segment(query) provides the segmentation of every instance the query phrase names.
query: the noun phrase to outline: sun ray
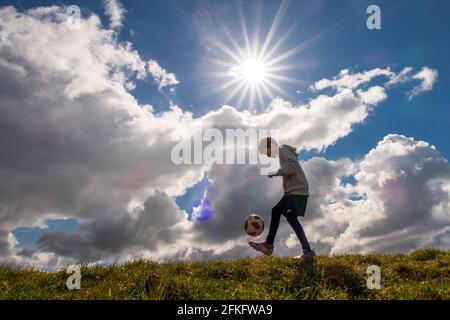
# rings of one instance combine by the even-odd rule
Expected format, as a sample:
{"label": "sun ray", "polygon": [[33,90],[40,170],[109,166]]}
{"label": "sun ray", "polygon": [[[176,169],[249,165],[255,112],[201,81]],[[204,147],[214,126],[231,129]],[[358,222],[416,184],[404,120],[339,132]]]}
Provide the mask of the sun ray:
{"label": "sun ray", "polygon": [[308,66],[304,63],[297,62],[299,63],[282,64],[278,65],[268,66],[266,65],[268,74],[269,73],[273,73],[278,71],[295,70],[304,69]]}
{"label": "sun ray", "polygon": [[260,52],[259,58],[265,57],[265,53],[274,36],[275,35],[279,25],[286,11],[289,4],[289,1],[285,0],[283,0],[279,7],[265,40]]}
{"label": "sun ray", "polygon": [[240,18],[240,22],[243,35],[245,43],[247,56],[247,59],[250,59],[253,53],[252,50],[250,43],[250,40],[248,35],[246,23],[241,1],[239,1],[238,7]]}
{"label": "sun ray", "polygon": [[229,88],[235,85],[236,84],[241,83],[240,79],[233,79],[229,81],[223,85],[223,87],[219,89],[219,91],[228,89]]}
{"label": "sun ray", "polygon": [[246,86],[246,84],[242,82],[239,82],[241,83],[237,84],[235,89],[229,94],[225,100],[225,104],[229,103],[242,89],[242,88]]}
{"label": "sun ray", "polygon": [[271,48],[269,52],[265,53],[264,54],[264,59],[268,61],[270,61],[270,60],[272,57],[279,49],[291,34],[296,28],[298,25],[300,21],[301,20],[297,20],[286,32],[284,32],[283,36],[281,36],[278,40]]}
{"label": "sun ray", "polygon": [[240,96],[238,101],[238,105],[241,105],[243,103],[244,99],[245,98],[248,91],[251,86],[251,85],[247,83],[242,91],[242,92]]}
{"label": "sun ray", "polygon": [[238,62],[238,61],[242,60],[243,57],[245,57],[245,53],[244,53],[242,48],[238,45],[237,41],[234,39],[229,30],[229,28],[224,25],[222,25],[222,30],[226,36],[227,38],[233,46],[236,51],[238,52],[237,59],[233,59]]}
{"label": "sun ray", "polygon": [[263,101],[263,96],[261,91],[262,85],[257,87],[256,86],[257,95],[260,107],[261,106],[262,106],[264,102]]}
{"label": "sun ray", "polygon": [[268,73],[266,78],[279,80],[290,83],[298,84],[302,83],[302,81],[298,79],[284,76],[275,74],[272,74]]}
{"label": "sun ray", "polygon": [[285,96],[289,97],[290,95],[290,94],[275,83],[272,81],[268,79],[266,79],[265,83],[270,87],[276,91],[284,95]]}
{"label": "sun ray", "polygon": [[[293,56],[311,47],[328,34],[330,28],[316,34],[302,42],[286,48],[290,37],[297,29],[302,19],[298,18],[288,26],[284,26],[285,17],[291,4],[291,0],[284,0],[280,3],[274,16],[262,35],[262,25],[263,17],[259,3],[251,3],[256,10],[256,20],[253,25],[248,23],[243,1],[237,0],[238,22],[235,26],[219,22],[219,33],[210,40],[214,47],[206,49],[214,53],[219,52],[222,56],[208,64],[210,76],[218,81],[224,79],[223,83],[216,88],[205,90],[207,96],[225,92],[225,103],[233,103],[240,108],[244,103],[249,110],[263,110],[267,99],[274,99],[275,95],[292,99],[294,91],[305,83],[298,78],[298,73],[293,77],[293,71],[304,69],[311,65],[307,60],[292,61]],[[211,87],[214,83],[207,83]]]}
{"label": "sun ray", "polygon": [[243,59],[242,58],[230,49],[225,46],[225,45],[221,43],[217,40],[214,41],[216,47],[220,50],[226,54],[232,59],[236,62],[238,62]]}
{"label": "sun ray", "polygon": [[270,89],[269,89],[265,83],[263,83],[262,82],[261,87],[264,91],[266,95],[270,97],[270,99],[274,99],[274,95]]}
{"label": "sun ray", "polygon": [[267,68],[278,63],[283,60],[288,58],[295,54],[298,54],[314,45],[321,40],[332,31],[337,28],[335,27],[347,19],[344,20],[318,33],[313,36],[281,54],[267,62]]}

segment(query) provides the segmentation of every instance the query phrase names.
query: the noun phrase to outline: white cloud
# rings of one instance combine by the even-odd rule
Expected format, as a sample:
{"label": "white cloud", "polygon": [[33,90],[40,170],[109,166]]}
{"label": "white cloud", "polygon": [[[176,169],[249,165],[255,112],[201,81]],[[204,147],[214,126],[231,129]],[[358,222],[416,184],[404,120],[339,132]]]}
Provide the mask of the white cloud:
{"label": "white cloud", "polygon": [[388,87],[398,84],[407,82],[411,79],[410,74],[413,70],[413,68],[411,67],[405,67],[397,74],[393,74],[390,79],[386,84],[387,88]]}
{"label": "white cloud", "polygon": [[[423,243],[432,243],[429,239],[434,239],[434,245],[438,243],[437,238],[441,237],[439,246],[443,248],[443,243],[448,243],[449,239],[444,236],[450,225],[449,200],[450,193],[447,186],[450,182],[450,166],[434,147],[423,141],[419,141],[399,135],[391,134],[386,137],[360,161],[346,164],[353,167],[352,171],[356,181],[356,186],[342,186],[340,181],[341,173],[334,182],[316,180],[319,185],[318,193],[314,192],[310,197],[320,199],[321,205],[313,205],[311,216],[317,215],[307,229],[312,236],[312,241],[325,252],[337,253],[344,252],[367,252],[371,251],[386,252],[405,251],[420,247]],[[306,171],[312,173],[317,165],[312,162],[306,165]],[[355,199],[352,195],[360,195]]]}
{"label": "white cloud", "polygon": [[412,79],[419,80],[421,80],[421,83],[417,86],[412,89],[408,94],[410,100],[418,95],[432,90],[435,83],[436,83],[438,76],[438,71],[434,69],[426,67],[423,67],[422,70],[412,76]]}
{"label": "white cloud", "polygon": [[[51,213],[80,216],[99,213],[112,205],[111,201],[123,203],[142,194],[141,199],[145,199],[157,186],[172,195],[177,194],[199,179],[203,169],[199,166],[183,167],[172,165],[170,161],[170,152],[174,133],[188,127],[182,124],[191,120],[190,115],[175,107],[160,116],[153,114],[152,109],[138,104],[128,90],[129,82],[147,77],[146,64],[129,44],[118,43],[108,30],[102,29],[97,16],[91,16],[82,20],[83,32],[66,29],[64,8],[55,7],[36,17],[34,12],[18,13],[11,6],[0,10],[0,27],[8,34],[7,41],[0,43],[0,67],[2,75],[0,82],[1,136],[15,139],[0,140],[2,155],[0,163],[2,177],[0,201],[3,209],[0,214],[1,225],[8,228],[18,223],[29,225]],[[13,191],[15,187],[22,191],[18,195]]]}
{"label": "white cloud", "polygon": [[158,62],[154,60],[149,60],[148,63],[148,69],[151,75],[152,75],[155,82],[158,86],[160,90],[165,87],[170,86],[176,86],[180,82],[176,79],[176,75],[173,73],[168,72],[158,64]]}
{"label": "white cloud", "polygon": [[412,75],[413,69],[412,67],[404,67],[398,74],[390,68],[378,68],[363,72],[353,73],[348,69],[341,70],[339,76],[335,77],[332,79],[323,79],[310,86],[310,90],[317,91],[332,88],[339,92],[346,89],[355,89],[369,83],[374,79],[378,77],[384,77],[389,79],[383,86],[387,88],[390,88],[396,85],[417,80],[421,80],[421,83],[407,93],[409,100],[410,100],[420,94],[431,91],[438,78],[438,71],[428,67],[424,67],[418,72]]}
{"label": "white cloud", "polygon": [[286,246],[288,249],[297,248],[298,246],[299,241],[295,233],[291,233],[286,240]]}
{"label": "white cloud", "polygon": [[110,23],[110,27],[114,29],[121,28],[123,25],[123,21],[125,14],[125,10],[119,0],[104,0],[103,2],[105,9],[105,14],[109,17]]}
{"label": "white cloud", "polygon": [[[353,217],[360,215],[358,219],[351,220],[348,228],[340,237],[333,249],[337,251],[348,250],[352,248],[358,248],[363,251],[396,251],[409,250],[417,247],[428,238],[435,236],[450,226],[449,192],[444,186],[450,184],[450,166],[446,159],[442,157],[434,147],[423,141],[419,141],[399,135],[387,135],[373,150],[366,155],[359,165],[359,170],[355,176],[358,183],[356,188],[358,192],[366,194],[367,200],[360,201],[354,209]],[[434,213],[436,209],[443,206],[447,208],[446,214],[438,216]],[[361,212],[366,213],[362,217]]]}
{"label": "white cloud", "polygon": [[327,88],[334,88],[339,91],[346,89],[355,89],[360,86],[366,84],[376,77],[384,76],[385,77],[391,77],[396,74],[388,68],[383,69],[381,68],[372,69],[372,70],[355,73],[351,73],[350,69],[345,69],[341,70],[339,76],[335,77],[332,79],[323,79],[317,82],[309,88],[316,90],[323,90]]}

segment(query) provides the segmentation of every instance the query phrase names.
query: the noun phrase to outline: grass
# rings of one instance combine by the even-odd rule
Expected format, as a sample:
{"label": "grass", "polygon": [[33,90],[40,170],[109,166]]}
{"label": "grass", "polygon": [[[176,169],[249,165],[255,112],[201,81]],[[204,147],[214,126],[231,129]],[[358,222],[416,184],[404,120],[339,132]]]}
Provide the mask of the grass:
{"label": "grass", "polygon": [[[330,257],[318,256],[314,267],[302,265],[292,258],[266,257],[223,261],[181,262],[158,263],[150,261],[138,260],[121,265],[89,267],[85,265],[81,267],[81,290],[68,290],[66,286],[68,275],[64,270],[56,272],[45,272],[29,269],[21,269],[4,266],[0,267],[0,299],[445,299],[450,300],[450,251],[443,251],[436,249],[422,249],[408,254],[385,255],[377,254],[358,255],[350,254]],[[381,269],[381,290],[369,290],[366,285],[367,277],[366,270],[369,265],[378,265]]]}

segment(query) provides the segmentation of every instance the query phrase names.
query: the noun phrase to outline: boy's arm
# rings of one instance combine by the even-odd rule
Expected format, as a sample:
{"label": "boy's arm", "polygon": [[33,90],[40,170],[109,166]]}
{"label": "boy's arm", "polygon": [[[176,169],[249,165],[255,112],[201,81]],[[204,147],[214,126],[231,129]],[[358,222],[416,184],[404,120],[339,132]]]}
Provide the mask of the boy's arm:
{"label": "boy's arm", "polygon": [[280,169],[277,171],[271,174],[268,175],[272,177],[275,176],[287,176],[295,174],[297,169],[296,168],[295,163],[286,155],[286,151],[281,149],[279,155],[280,159]]}

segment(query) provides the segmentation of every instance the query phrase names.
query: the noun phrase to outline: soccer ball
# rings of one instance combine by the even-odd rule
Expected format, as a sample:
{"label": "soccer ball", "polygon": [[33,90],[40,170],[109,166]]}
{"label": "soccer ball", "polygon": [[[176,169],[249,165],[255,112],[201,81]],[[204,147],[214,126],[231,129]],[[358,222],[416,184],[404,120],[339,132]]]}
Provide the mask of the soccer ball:
{"label": "soccer ball", "polygon": [[257,236],[261,234],[263,232],[264,228],[264,222],[261,217],[255,214],[251,214],[245,219],[244,224],[244,229],[247,234],[251,236]]}

